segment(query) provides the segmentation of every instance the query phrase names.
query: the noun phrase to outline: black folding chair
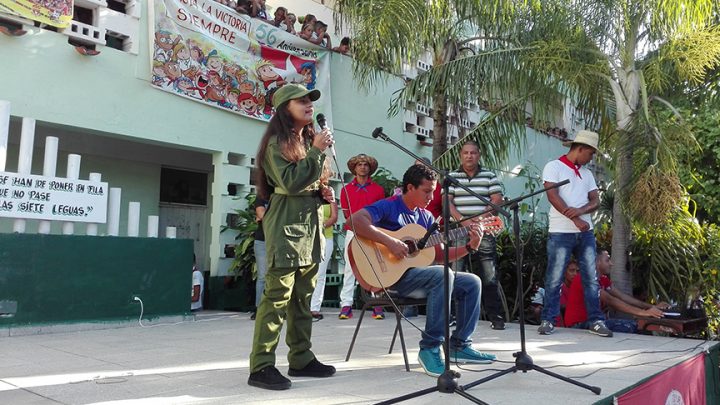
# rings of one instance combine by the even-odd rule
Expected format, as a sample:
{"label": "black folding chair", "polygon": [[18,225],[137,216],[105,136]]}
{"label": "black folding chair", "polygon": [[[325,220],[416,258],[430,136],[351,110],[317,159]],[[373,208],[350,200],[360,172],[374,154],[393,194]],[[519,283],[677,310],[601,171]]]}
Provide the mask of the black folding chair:
{"label": "black folding chair", "polygon": [[349,361],[361,325],[366,312],[369,309],[377,306],[394,308],[394,312],[396,320],[396,326],[388,353],[391,354],[398,334],[399,334],[404,360],[406,371],[410,371],[403,331],[401,322],[402,320],[402,314],[393,306],[392,301],[396,304],[399,310],[402,306],[421,305],[427,305],[427,298],[397,298],[393,297],[392,300],[384,293],[374,296],[361,287],[361,297],[364,303],[356,326],[352,340],[347,353],[345,361]]}

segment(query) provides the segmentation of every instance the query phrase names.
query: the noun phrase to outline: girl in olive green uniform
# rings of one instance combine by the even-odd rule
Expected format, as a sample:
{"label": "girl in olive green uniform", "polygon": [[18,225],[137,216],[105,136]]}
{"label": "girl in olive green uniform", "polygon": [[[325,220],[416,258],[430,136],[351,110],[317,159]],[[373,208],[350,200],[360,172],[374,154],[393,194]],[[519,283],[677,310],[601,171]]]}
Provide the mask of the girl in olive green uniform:
{"label": "girl in olive green uniform", "polygon": [[311,103],[321,97],[318,90],[309,91],[301,85],[288,84],[275,91],[272,101],[276,111],[261,142],[256,159],[258,195],[264,198],[269,196],[269,208],[263,219],[266,245],[267,269],[264,293],[257,310],[248,384],[266,389],[279,390],[290,388],[291,382],[275,368],[275,353],[283,323],[287,317],[286,341],[288,348],[289,376],[329,377],[335,373],[335,368],[320,363],[310,349],[312,318],[310,312],[310,302],[324,245],[322,233],[322,205],[335,199],[332,189],[321,185],[319,181],[325,158],[323,151],[334,142],[328,129],[315,135],[312,126],[314,109]]}

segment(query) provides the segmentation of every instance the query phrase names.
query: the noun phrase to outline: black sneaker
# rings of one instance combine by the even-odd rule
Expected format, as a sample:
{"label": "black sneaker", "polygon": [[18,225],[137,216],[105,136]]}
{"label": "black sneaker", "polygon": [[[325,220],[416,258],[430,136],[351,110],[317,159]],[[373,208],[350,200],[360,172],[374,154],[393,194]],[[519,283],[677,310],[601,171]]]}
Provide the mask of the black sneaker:
{"label": "black sneaker", "polygon": [[329,365],[325,365],[321,363],[315,358],[302,369],[297,369],[289,368],[288,375],[296,377],[329,377],[335,374],[336,371],[335,367]]}
{"label": "black sneaker", "polygon": [[605,325],[604,321],[598,320],[593,323],[589,328],[589,332],[603,337],[611,337],[613,336],[613,332]]}
{"label": "black sneaker", "polygon": [[288,390],[291,386],[291,381],[285,377],[273,366],[268,366],[260,370],[252,373],[251,373],[248,379],[248,385],[270,390]]}

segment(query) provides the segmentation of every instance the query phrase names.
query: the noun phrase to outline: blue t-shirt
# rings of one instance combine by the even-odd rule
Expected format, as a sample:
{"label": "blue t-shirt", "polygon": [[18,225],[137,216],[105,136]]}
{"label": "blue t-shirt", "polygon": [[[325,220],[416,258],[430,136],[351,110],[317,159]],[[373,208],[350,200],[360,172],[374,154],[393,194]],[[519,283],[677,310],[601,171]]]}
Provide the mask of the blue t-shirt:
{"label": "blue t-shirt", "polygon": [[371,216],[373,225],[385,229],[392,231],[396,231],[406,225],[413,223],[418,224],[428,229],[434,221],[432,214],[427,210],[423,208],[418,208],[411,210],[406,206],[401,196],[393,196],[373,203],[365,208]]}

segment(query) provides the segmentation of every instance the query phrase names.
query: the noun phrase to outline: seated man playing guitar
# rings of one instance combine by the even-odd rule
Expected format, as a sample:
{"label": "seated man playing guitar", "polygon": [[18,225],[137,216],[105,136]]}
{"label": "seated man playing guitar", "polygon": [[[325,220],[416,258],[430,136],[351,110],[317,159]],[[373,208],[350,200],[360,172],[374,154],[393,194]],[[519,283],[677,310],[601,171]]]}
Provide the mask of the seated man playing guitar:
{"label": "seated man playing guitar", "polygon": [[[440,350],[444,337],[443,303],[444,298],[443,267],[430,264],[443,260],[440,235],[435,233],[422,250],[417,248],[416,243],[434,223],[434,218],[425,208],[431,200],[437,181],[437,175],[424,165],[413,165],[404,173],[402,185],[403,194],[378,201],[352,214],[352,220],[356,237],[350,245],[349,257],[357,279],[363,287],[372,291],[378,291],[390,288],[400,296],[417,298],[427,295],[427,316],[425,330],[422,334],[418,361],[428,375],[437,377],[444,372],[444,360]],[[494,355],[479,352],[472,347],[471,336],[475,330],[480,315],[481,281],[476,275],[469,273],[450,273],[452,298],[457,301],[457,325],[450,339],[450,359],[455,362],[487,364],[496,359]],[[482,239],[483,223],[473,223],[470,227],[461,229],[470,239],[465,247],[451,247],[449,251],[450,260],[455,260],[478,248]],[[392,273],[388,283],[380,282],[388,273]],[[416,260],[429,255],[429,259]],[[427,247],[436,244],[435,248]]]}

